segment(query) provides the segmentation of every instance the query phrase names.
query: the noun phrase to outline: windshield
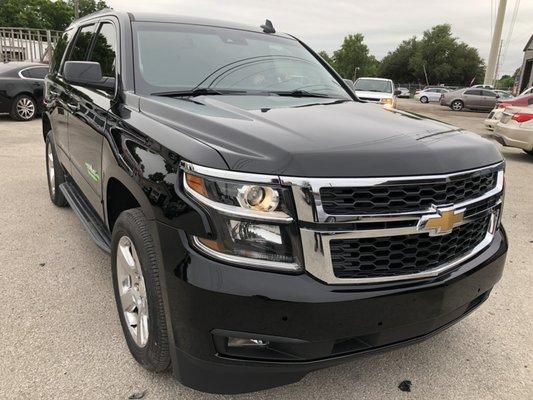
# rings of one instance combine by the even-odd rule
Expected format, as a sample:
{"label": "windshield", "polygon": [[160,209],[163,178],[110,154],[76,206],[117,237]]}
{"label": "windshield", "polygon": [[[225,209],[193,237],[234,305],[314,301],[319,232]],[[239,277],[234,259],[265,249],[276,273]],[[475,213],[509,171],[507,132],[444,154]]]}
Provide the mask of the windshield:
{"label": "windshield", "polygon": [[247,94],[304,91],[334,98],[349,99],[350,97],[329,72],[319,63],[317,59],[296,40],[272,35],[233,29],[169,23],[134,23],[135,69],[136,91],[148,94],[170,91],[184,91],[201,88],[207,88],[223,92],[238,92]]}
{"label": "windshield", "polygon": [[386,93],[392,93],[392,87],[391,82],[386,80],[366,79],[363,78],[356,81],[354,86],[354,90],[359,91],[381,92]]}

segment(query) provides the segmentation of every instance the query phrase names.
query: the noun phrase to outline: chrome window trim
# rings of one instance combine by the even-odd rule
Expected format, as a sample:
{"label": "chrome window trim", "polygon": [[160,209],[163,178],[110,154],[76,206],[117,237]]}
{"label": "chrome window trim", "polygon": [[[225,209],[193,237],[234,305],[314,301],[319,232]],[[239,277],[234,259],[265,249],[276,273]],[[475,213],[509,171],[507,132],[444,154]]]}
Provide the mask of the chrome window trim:
{"label": "chrome window trim", "polygon": [[300,229],[304,252],[304,263],[306,271],[318,279],[328,284],[378,284],[409,280],[433,278],[442,274],[473,257],[487,247],[493,240],[499,212],[499,208],[493,208],[488,231],[484,239],[467,253],[449,262],[432,269],[422,272],[411,274],[366,278],[338,278],[334,273],[330,247],[331,240],[338,239],[349,239],[365,237],[372,237],[428,233],[424,231],[418,231],[413,227],[345,232],[323,232],[306,229]]}
{"label": "chrome window trim", "polygon": [[186,193],[201,203],[218,212],[226,216],[237,218],[253,219],[253,220],[273,222],[286,224],[292,222],[293,218],[287,214],[281,211],[267,212],[262,212],[221,203],[212,200],[194,191],[188,184],[184,173],[183,175],[183,185]]}
{"label": "chrome window trim", "polygon": [[324,187],[358,187],[381,186],[409,184],[415,182],[428,185],[448,182],[455,177],[474,174],[480,172],[491,171],[498,172],[497,182],[494,188],[479,197],[454,204],[455,208],[462,208],[489,198],[503,191],[504,181],[503,167],[505,163],[501,162],[490,166],[456,173],[437,175],[379,178],[316,178],[280,177],[282,184],[292,186],[293,194],[299,220],[304,222],[325,223],[350,223],[364,221],[374,222],[383,221],[415,219],[426,213],[435,212],[437,206],[432,206],[426,209],[408,212],[342,215],[329,214],[324,211],[321,200],[320,189]]}
{"label": "chrome window trim", "polygon": [[193,236],[192,239],[194,246],[206,254],[214,258],[228,263],[241,265],[248,268],[263,269],[280,272],[289,272],[294,273],[301,272],[302,268],[298,264],[256,259],[224,254],[216,251],[206,246],[199,241],[197,237]]}
{"label": "chrome window trim", "polygon": [[30,69],[41,68],[46,68],[45,64],[41,66],[32,66],[24,68],[18,71],[18,75],[21,79],[26,80],[31,80],[44,81],[44,78],[38,78],[26,77],[22,75],[22,72],[26,71]]}

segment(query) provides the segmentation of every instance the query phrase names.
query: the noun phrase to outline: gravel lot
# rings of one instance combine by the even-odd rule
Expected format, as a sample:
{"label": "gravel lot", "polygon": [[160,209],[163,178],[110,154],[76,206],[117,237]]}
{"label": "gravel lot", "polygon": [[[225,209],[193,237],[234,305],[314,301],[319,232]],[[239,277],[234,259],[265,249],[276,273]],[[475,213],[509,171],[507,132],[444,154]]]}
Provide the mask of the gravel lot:
{"label": "gravel lot", "polygon": [[[210,399],[231,397],[206,395],[181,386],[169,374],[157,375],[144,371],[129,355],[116,314],[108,257],[94,245],[71,210],[55,208],[48,198],[44,160],[44,149],[39,120],[23,123],[0,117],[0,247],[0,303],[4,311],[4,327],[0,336],[0,399],[75,399],[126,399],[135,392],[146,391],[144,399]],[[487,302],[471,316],[436,337],[417,345],[362,359],[310,374],[297,384],[262,392],[234,397],[243,399],[533,399],[533,341],[531,333],[533,318],[533,158],[518,150],[505,148],[502,152],[507,160],[507,192],[504,219],[511,243],[506,272]],[[482,113],[464,112],[457,113],[437,105],[424,105],[411,100],[400,100],[399,107],[431,116],[483,134]],[[397,387],[405,378],[413,382],[411,393],[401,392]]]}

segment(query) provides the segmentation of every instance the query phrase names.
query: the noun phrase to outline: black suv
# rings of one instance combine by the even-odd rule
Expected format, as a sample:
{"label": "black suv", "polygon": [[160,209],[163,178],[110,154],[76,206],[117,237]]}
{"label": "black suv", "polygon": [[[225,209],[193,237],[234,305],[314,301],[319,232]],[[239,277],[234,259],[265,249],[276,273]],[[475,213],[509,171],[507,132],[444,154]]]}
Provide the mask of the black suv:
{"label": "black suv", "polygon": [[276,32],[271,23],[255,27],[174,16],[106,11],[80,19],[67,29],[56,50],[46,86],[43,128],[51,202],[59,206],[71,205],[96,243],[111,255],[113,283],[120,320],[130,352],[145,367],[156,372],[171,369],[180,382],[203,391],[233,393],[257,390],[297,381],[308,372],[362,355],[411,343],[429,337],[461,319],[486,300],[503,271],[508,242],[500,222],[504,185],[504,162],[491,142],[452,126],[358,100],[339,75],[299,39]]}

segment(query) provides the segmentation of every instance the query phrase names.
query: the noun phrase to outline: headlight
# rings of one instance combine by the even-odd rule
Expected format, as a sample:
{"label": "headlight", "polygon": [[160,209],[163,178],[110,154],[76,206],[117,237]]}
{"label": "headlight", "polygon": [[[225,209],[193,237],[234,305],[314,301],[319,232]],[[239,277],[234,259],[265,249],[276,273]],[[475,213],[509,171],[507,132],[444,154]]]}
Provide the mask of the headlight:
{"label": "headlight", "polygon": [[183,183],[183,188],[187,195],[197,202],[205,206],[211,218],[216,234],[215,240],[193,236],[190,237],[192,245],[198,250],[212,257],[227,262],[255,268],[262,268],[290,272],[297,272],[301,270],[300,241],[292,215],[292,196],[290,188],[276,184],[275,179],[270,180],[258,175],[255,183],[253,174],[242,174],[246,181],[225,179],[223,175],[228,175],[228,171],[221,171],[182,162],[181,178]]}
{"label": "headlight", "polygon": [[384,105],[385,106],[392,106],[393,102],[393,99],[391,98],[383,98],[381,99],[380,100],[380,104]]}

